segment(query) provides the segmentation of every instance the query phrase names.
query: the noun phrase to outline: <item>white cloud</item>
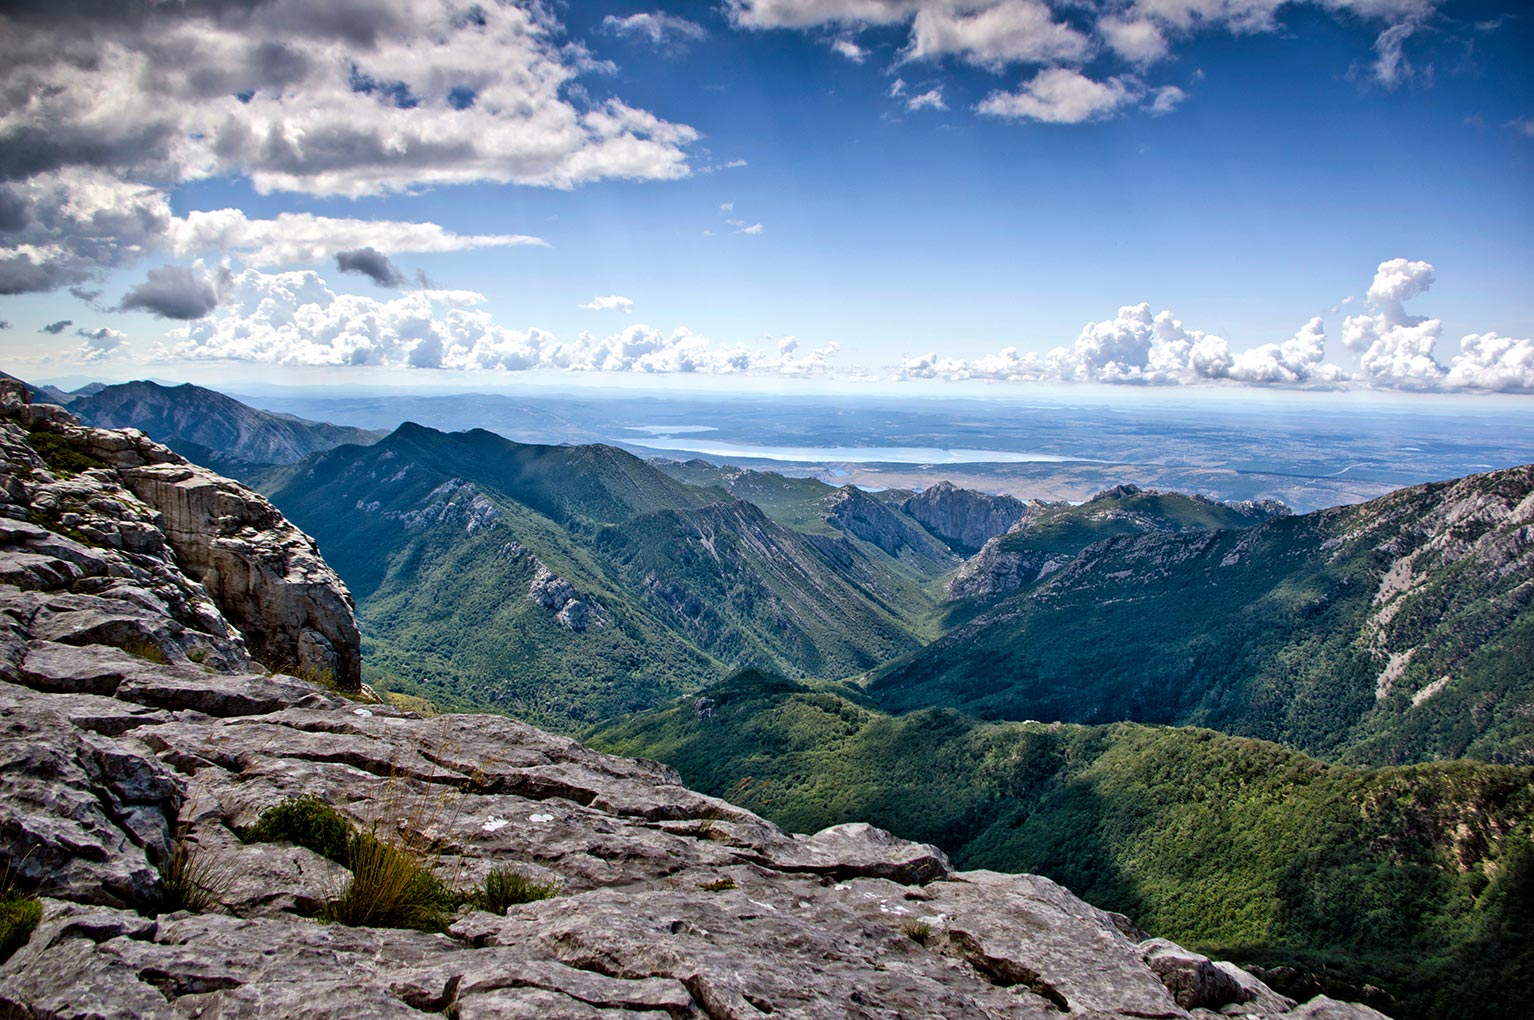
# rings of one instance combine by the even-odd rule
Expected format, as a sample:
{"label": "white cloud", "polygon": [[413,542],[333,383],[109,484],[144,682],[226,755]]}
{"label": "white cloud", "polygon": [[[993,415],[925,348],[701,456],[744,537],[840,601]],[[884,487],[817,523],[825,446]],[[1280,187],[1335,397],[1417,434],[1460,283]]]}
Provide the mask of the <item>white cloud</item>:
{"label": "white cloud", "polygon": [[126,334],[109,327],[101,327],[94,330],[80,329],[76,331],[77,335],[85,339],[76,348],[74,353],[77,360],[86,363],[96,363],[118,355],[127,339]]}
{"label": "white cloud", "polygon": [[828,370],[835,345],[801,353],[795,340],[784,341],[771,351],[717,343],[682,326],[667,333],[638,323],[606,337],[583,333],[569,343],[542,329],[511,330],[496,323],[488,312],[471,306],[483,301],[481,294],[417,290],[389,300],[335,293],[315,271],[274,273],[247,270],[232,279],[222,312],[170,333],[166,359],[227,360],[287,365],[373,366],[520,371],[539,369],[595,372],[694,373],[772,372],[798,375]]}
{"label": "white cloud", "polygon": [[1164,58],[1169,54],[1169,44],[1155,21],[1147,17],[1130,20],[1109,16],[1100,21],[1098,28],[1108,46],[1124,59],[1142,65],[1148,65]]}
{"label": "white cloud", "polygon": [[848,60],[860,64],[864,62],[868,55],[868,51],[850,39],[844,38],[838,38],[831,43],[831,48],[834,52]]}
{"label": "white cloud", "polygon": [[602,24],[605,30],[619,36],[640,36],[646,38],[654,47],[679,46],[705,39],[709,34],[703,26],[683,18],[661,12],[648,13],[638,13],[625,17],[609,15],[604,18]]}
{"label": "white cloud", "polygon": [[[0,292],[13,293],[77,284],[104,268],[125,264],[151,250],[172,224],[165,189],[223,175],[247,178],[256,190],[357,197],[454,183],[491,182],[567,188],[602,179],[675,179],[692,173],[687,154],[698,133],[616,99],[591,100],[577,79],[600,65],[566,37],[550,6],[543,3],[462,5],[451,0],[380,0],[368,3],[312,4],[305,0],[272,0],[259,4],[109,4],[29,6],[24,14],[0,14],[0,151],[8,184],[0,186],[0,214],[25,212],[25,227],[0,250]],[[378,238],[352,236],[333,245],[311,237],[310,261],[364,246],[390,251]],[[250,241],[263,265],[280,261]]]}
{"label": "white cloud", "polygon": [[1168,85],[1155,90],[1149,109],[1153,115],[1163,115],[1171,112],[1183,101],[1187,98],[1186,92],[1176,86]]}
{"label": "white cloud", "polygon": [[595,296],[590,301],[579,306],[581,309],[601,311],[619,311],[625,314],[632,313],[634,302],[629,298],[617,295]]}
{"label": "white cloud", "polygon": [[1008,119],[1028,119],[1050,123],[1074,124],[1107,116],[1133,98],[1132,91],[1124,81],[1115,77],[1099,82],[1067,68],[1050,68],[1039,72],[1017,92],[994,92],[977,106],[978,112]]}
{"label": "white cloud", "polygon": [[1313,318],[1290,339],[1280,344],[1268,344],[1235,354],[1228,372],[1230,378],[1251,383],[1295,385],[1309,383],[1338,383],[1347,377],[1345,371],[1338,366],[1324,361],[1326,336],[1321,318]]}
{"label": "white cloud", "polygon": [[1434,349],[1442,328],[1441,320],[1410,316],[1404,311],[1404,303],[1428,290],[1435,280],[1432,264],[1397,258],[1380,263],[1366,299],[1375,313],[1349,316],[1344,320],[1343,340],[1348,349],[1360,352],[1360,365],[1366,377],[1381,385],[1417,388],[1437,386],[1446,373],[1434,357]]}
{"label": "white cloud", "polygon": [[941,87],[910,97],[906,102],[906,109],[913,112],[925,109],[946,110],[947,106],[944,101]]}
{"label": "white cloud", "polygon": [[734,210],[734,203],[731,201],[727,201],[720,204],[719,209],[723,212],[729,212]]}
{"label": "white cloud", "polygon": [[991,4],[954,6],[933,4],[923,5],[913,20],[907,59],[931,59],[953,54],[970,63],[995,69],[1014,63],[1076,62],[1087,56],[1090,46],[1088,37],[1063,22],[1056,21],[1048,5],[1040,0],[995,0]]}
{"label": "white cloud", "polygon": [[753,236],[761,235],[764,231],[764,224],[757,222],[739,228],[740,233]]}
{"label": "white cloud", "polygon": [[1492,333],[1466,335],[1461,341],[1461,354],[1455,357],[1446,380],[1452,387],[1506,391],[1534,391],[1534,339],[1513,339]]}
{"label": "white cloud", "polygon": [[903,95],[907,88],[907,83],[902,79],[897,77],[890,86],[887,95],[892,98],[897,98]]}
{"label": "white cloud", "polygon": [[[909,25],[905,59],[939,59],[950,56],[993,69],[1022,63],[1077,68],[1104,47],[1130,63],[1145,67],[1169,57],[1174,42],[1200,32],[1223,30],[1237,35],[1278,30],[1277,14],[1288,3],[1319,7],[1341,17],[1355,18],[1381,27],[1374,43],[1373,78],[1391,88],[1413,74],[1403,47],[1438,8],[1441,0],[1128,0],[1099,4],[1060,0],[726,0],[733,21],[738,27],[804,29],[834,25],[853,30],[871,26]],[[1095,25],[1082,25],[1080,16],[1057,20],[1052,10],[1100,12]]]}
{"label": "white cloud", "polygon": [[384,254],[446,252],[505,246],[548,246],[543,239],[527,235],[459,235],[435,223],[337,218],[304,213],[282,213],[271,219],[250,219],[240,209],[225,209],[191,212],[183,219],[172,219],[166,227],[165,242],[173,253],[183,258],[214,251],[236,255],[249,266],[267,267],[297,263],[319,264],[342,252],[370,248]]}
{"label": "white cloud", "polygon": [[834,23],[882,25],[900,22],[931,0],[725,0],[733,22],[742,27],[753,28],[805,28]]}

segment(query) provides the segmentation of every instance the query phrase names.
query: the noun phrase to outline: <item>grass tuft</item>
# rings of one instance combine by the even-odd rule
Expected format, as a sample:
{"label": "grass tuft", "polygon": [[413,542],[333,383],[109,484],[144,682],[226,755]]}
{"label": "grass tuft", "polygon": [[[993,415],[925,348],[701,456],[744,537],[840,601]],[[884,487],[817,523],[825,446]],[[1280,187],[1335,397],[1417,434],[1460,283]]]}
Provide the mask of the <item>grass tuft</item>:
{"label": "grass tuft", "polygon": [[725,877],[706,883],[700,883],[699,888],[705,891],[716,892],[736,889],[736,884],[732,878]]}
{"label": "grass tuft", "polygon": [[51,471],[61,477],[71,477],[83,471],[107,466],[103,461],[74,449],[64,437],[56,433],[38,430],[29,433],[28,442]]}
{"label": "grass tuft", "polygon": [[37,897],[21,889],[12,870],[8,866],[0,878],[0,963],[4,963],[17,950],[27,943],[42,918],[42,905]]}
{"label": "grass tuft", "polygon": [[558,884],[553,882],[539,882],[509,867],[502,866],[494,869],[488,873],[482,886],[470,895],[469,900],[479,909],[503,916],[510,906],[550,898],[558,894]]}
{"label": "grass tuft", "polygon": [[404,928],[430,932],[444,931],[449,923],[454,897],[417,852],[400,842],[380,839],[374,833],[357,833],[350,844],[349,865],[353,877],[341,894],[327,904],[321,915],[323,919],[347,925]]}
{"label": "grass tuft", "polygon": [[901,928],[902,934],[921,945],[928,945],[934,931],[928,923],[919,921],[910,921],[903,924]]}

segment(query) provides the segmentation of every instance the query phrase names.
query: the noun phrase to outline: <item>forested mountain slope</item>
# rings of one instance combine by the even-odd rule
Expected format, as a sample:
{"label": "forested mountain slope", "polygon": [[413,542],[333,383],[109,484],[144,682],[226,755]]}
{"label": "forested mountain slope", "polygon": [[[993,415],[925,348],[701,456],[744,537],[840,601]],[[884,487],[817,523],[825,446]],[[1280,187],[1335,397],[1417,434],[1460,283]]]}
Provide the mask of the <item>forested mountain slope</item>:
{"label": "forested mountain slope", "polygon": [[491,706],[563,729],[622,715],[715,680],[741,665],[760,665],[797,675],[839,676],[862,672],[917,647],[936,608],[936,593],[925,590],[953,561],[941,558],[919,569],[860,536],[825,524],[813,535],[796,532],[722,490],[685,485],[626,452],[602,445],[558,447],[517,444],[481,430],[449,434],[407,423],[374,447],[343,447],[305,463],[268,492],[274,502],[318,540],[357,597],[372,670],[388,686],[457,706]]}
{"label": "forested mountain slope", "polygon": [[1258,965],[1292,995],[1323,988],[1345,996],[1369,995],[1374,1004],[1400,1018],[1502,1020],[1523,1010],[1519,982],[1534,976],[1534,769],[1464,762],[1363,769],[1330,765],[1274,744],[1192,728],[979,722],[950,709],[927,709],[895,718],[861,704],[858,689],[842,685],[810,686],[759,673],[743,673],[684,702],[589,733],[590,743],[610,752],[655,758],[677,768],[688,784],[751,808],[789,828],[811,829],[857,818],[942,846],[960,866],[1044,873],[1111,909],[1128,912],[1154,933]]}
{"label": "forested mountain slope", "polygon": [[867,685],[873,701],[894,712],[946,705],[986,718],[1102,723],[1122,720],[1197,725],[1283,742],[1337,760],[1382,764],[1459,757],[1534,763],[1534,467],[1527,466],[1404,489],[1368,503],[1271,520],[1246,529],[1117,536],[1095,543],[987,612],[919,652],[877,670]]}

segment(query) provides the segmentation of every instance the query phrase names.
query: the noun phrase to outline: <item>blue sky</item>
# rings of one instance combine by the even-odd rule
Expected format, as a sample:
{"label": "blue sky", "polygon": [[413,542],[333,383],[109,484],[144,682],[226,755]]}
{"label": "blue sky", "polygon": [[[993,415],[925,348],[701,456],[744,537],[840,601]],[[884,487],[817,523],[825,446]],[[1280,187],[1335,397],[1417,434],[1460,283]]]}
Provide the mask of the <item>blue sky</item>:
{"label": "blue sky", "polygon": [[712,386],[923,386],[958,381],[1017,389],[1041,382],[1528,392],[1534,389],[1534,18],[1514,6],[1407,0],[1069,0],[735,0],[731,3],[470,4],[421,0],[328,5],[326,17],[289,0],[242,6],[206,0],[188,5],[23,5],[0,17],[0,150],[0,352],[9,370],[36,378],[73,377],[466,384],[643,379]]}

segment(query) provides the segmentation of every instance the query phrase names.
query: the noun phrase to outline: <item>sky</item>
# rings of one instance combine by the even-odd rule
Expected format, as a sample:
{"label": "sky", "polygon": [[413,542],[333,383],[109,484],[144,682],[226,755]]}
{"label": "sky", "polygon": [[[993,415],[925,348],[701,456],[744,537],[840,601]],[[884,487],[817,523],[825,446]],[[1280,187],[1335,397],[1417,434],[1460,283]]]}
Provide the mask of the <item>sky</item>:
{"label": "sky", "polygon": [[748,389],[985,386],[998,393],[1065,384],[1492,394],[1534,394],[1534,13],[1523,5],[1412,0],[708,0],[660,3],[421,0],[11,0],[0,8],[0,364],[26,379],[185,379],[214,385],[386,383],[424,387],[633,382]]}

